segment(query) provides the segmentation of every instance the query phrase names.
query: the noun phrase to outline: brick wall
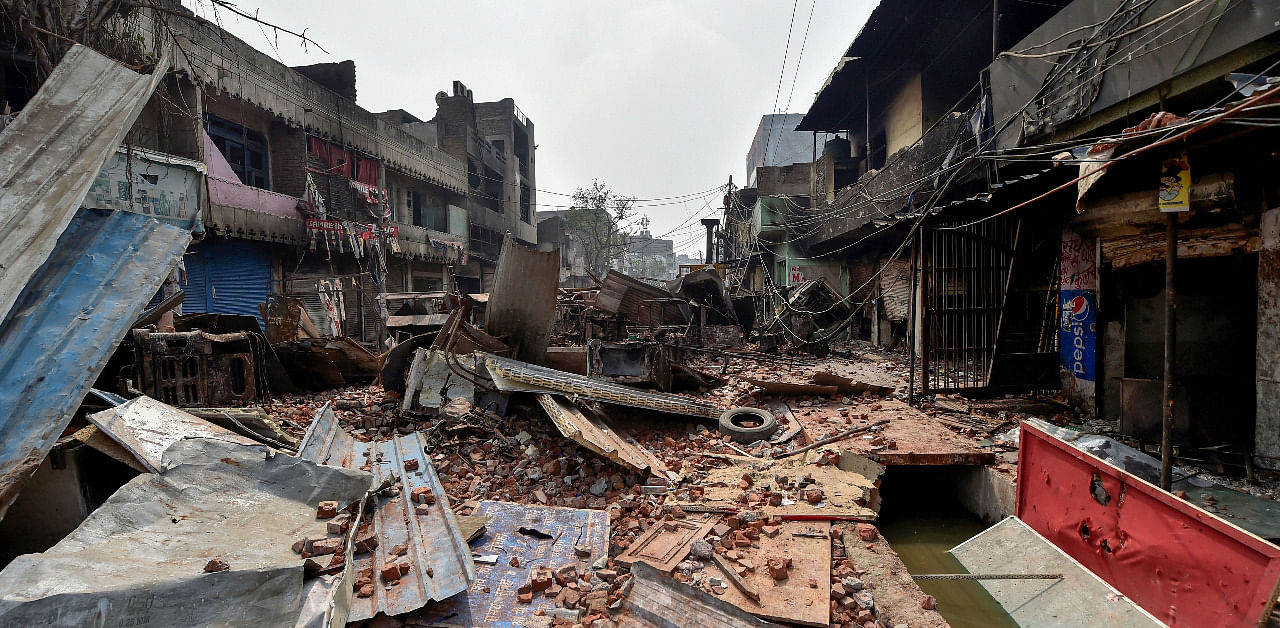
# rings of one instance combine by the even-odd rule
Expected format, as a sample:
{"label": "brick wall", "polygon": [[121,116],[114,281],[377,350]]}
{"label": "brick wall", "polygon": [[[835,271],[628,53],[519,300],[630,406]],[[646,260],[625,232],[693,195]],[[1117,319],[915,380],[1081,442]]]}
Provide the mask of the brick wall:
{"label": "brick wall", "polygon": [[301,197],[305,192],[307,157],[305,132],[299,129],[292,128],[282,122],[274,121],[270,127],[268,136],[269,158],[273,191],[292,196]]}

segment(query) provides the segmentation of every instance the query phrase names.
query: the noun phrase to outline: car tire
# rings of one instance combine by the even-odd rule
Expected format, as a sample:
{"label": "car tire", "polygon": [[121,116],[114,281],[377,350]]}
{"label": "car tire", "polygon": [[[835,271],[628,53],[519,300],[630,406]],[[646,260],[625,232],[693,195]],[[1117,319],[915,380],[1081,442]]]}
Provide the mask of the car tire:
{"label": "car tire", "polygon": [[721,433],[729,436],[734,442],[746,444],[753,443],[760,440],[766,440],[776,432],[779,427],[775,418],[770,412],[756,408],[738,407],[727,410],[720,416],[718,426]]}

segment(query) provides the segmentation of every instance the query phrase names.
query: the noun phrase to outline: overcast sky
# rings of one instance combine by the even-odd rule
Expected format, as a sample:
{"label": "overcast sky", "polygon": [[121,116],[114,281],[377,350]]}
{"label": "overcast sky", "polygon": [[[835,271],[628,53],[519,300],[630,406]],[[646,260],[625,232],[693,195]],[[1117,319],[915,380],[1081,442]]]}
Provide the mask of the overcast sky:
{"label": "overcast sky", "polygon": [[[705,0],[625,2],[549,0],[497,2],[486,0],[443,2],[368,1],[332,3],[315,0],[243,0],[237,5],[271,23],[306,32],[329,52],[301,47],[297,39],[281,34],[277,40],[267,29],[220,9],[216,16],[226,29],[290,66],[352,59],[356,63],[358,104],[374,112],[400,107],[425,120],[435,115],[434,95],[460,79],[480,102],[510,97],[535,124],[537,199],[543,210],[569,203],[567,198],[545,192],[570,193],[597,178],[623,194],[646,200],[686,195],[722,185],[732,175],[738,186],[745,180],[745,156],[761,115],[772,112],[794,4],[780,0]],[[776,110],[803,112],[874,6],[875,0],[797,0],[786,70]],[[650,217],[652,234],[675,239],[678,252],[691,253],[703,249],[698,217],[718,215],[723,198],[716,192],[682,201],[640,201],[637,210]],[[212,17],[206,0],[185,0],[201,14]]]}

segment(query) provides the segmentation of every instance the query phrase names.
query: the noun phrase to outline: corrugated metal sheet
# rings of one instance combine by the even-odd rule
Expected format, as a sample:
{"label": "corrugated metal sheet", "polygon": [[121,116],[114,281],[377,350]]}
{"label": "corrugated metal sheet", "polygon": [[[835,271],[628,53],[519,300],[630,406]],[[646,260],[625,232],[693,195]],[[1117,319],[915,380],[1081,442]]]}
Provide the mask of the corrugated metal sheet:
{"label": "corrugated metal sheet", "polygon": [[651,392],[609,382],[595,380],[588,377],[547,368],[493,355],[486,355],[485,361],[491,377],[498,389],[509,392],[525,392],[575,394],[589,399],[670,413],[713,418],[718,418],[723,411],[716,405],[708,402],[673,394]]}
{"label": "corrugated metal sheet", "polygon": [[[198,439],[181,440],[167,450],[164,474],[140,474],[113,495],[68,536],[45,553],[20,556],[0,571],[0,626],[98,626],[152,628],[180,626],[289,626],[313,628],[345,625],[346,613],[341,594],[351,588],[345,573],[319,577],[303,584],[304,560],[290,549],[297,539],[326,537],[326,521],[315,518],[318,503],[325,499],[347,504],[361,500],[371,481],[368,473],[319,465],[287,455],[267,456],[265,446],[249,447],[220,440]],[[231,569],[216,573],[203,573],[207,561],[220,556]],[[317,584],[328,582],[334,586],[317,592],[318,601],[309,595]]]}
{"label": "corrugated metal sheet", "polygon": [[[414,619],[431,626],[510,628],[550,625],[550,618],[533,615],[538,610],[548,611],[557,607],[553,597],[536,595],[531,603],[517,603],[516,589],[529,578],[529,567],[534,564],[554,568],[570,564],[591,563],[607,555],[609,517],[606,511],[541,506],[482,500],[473,515],[490,517],[486,532],[476,543],[475,550],[478,555],[499,555],[497,563],[486,567],[479,580],[466,592],[414,615]],[[520,528],[536,529],[548,536],[544,538],[519,533]],[[584,545],[591,554],[581,559],[575,553],[574,545]],[[510,566],[511,557],[519,558],[519,567]]]}
{"label": "corrugated metal sheet", "polygon": [[52,252],[59,236],[67,227],[105,162],[114,152],[169,66],[167,54],[151,75],[141,75],[88,48],[75,44],[14,122],[0,134],[0,240],[5,244],[0,250],[0,319],[8,314],[31,277]]}
{"label": "corrugated metal sheet", "polygon": [[58,241],[53,254],[35,274],[15,303],[13,314],[0,325],[0,517],[68,423],[72,415],[133,321],[139,316],[190,240],[189,233],[137,213],[81,210]]}
{"label": "corrugated metal sheet", "polygon": [[[376,575],[384,564],[401,561],[409,562],[411,568],[396,585],[386,588],[379,583],[371,597],[352,599],[349,621],[368,619],[380,612],[397,615],[416,610],[433,600],[440,601],[466,590],[477,575],[465,537],[461,534],[444,489],[424,450],[425,442],[418,432],[388,440],[368,443],[357,441],[341,427],[327,403],[310,427],[299,449],[299,457],[323,464],[353,468],[367,467],[374,473],[373,486],[379,486],[386,480],[399,477],[399,494],[394,496],[379,495],[377,508],[370,517],[379,544],[374,550],[354,557],[356,571],[370,567]],[[427,515],[416,514],[411,496],[413,489],[420,486],[430,488],[437,499]],[[390,556],[390,550],[398,545],[407,545],[408,553],[401,557]],[[417,470],[405,471],[405,463],[411,460],[417,460]]]}
{"label": "corrugated metal sheet", "polygon": [[559,251],[540,252],[519,245],[508,234],[503,246],[486,310],[485,332],[497,337],[516,349],[518,359],[540,364],[543,360],[550,337],[555,311],[559,272]]}
{"label": "corrugated metal sheet", "polygon": [[149,472],[158,473],[162,467],[162,454],[176,441],[194,437],[219,439],[251,446],[258,445],[257,442],[149,397],[141,396],[104,411],[89,415],[88,419],[101,430],[123,446],[148,468]]}

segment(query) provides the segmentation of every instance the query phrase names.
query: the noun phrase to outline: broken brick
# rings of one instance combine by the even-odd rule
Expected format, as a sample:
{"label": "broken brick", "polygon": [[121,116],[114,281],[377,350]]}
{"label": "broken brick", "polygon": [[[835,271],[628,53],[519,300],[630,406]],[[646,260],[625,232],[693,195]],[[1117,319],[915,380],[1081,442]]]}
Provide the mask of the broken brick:
{"label": "broken brick", "polygon": [[317,511],[317,518],[324,519],[329,519],[334,517],[338,514],[339,506],[338,501],[322,501],[318,504]]}

